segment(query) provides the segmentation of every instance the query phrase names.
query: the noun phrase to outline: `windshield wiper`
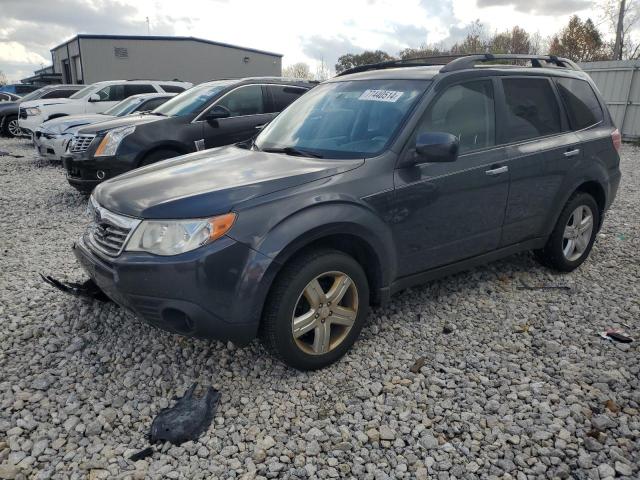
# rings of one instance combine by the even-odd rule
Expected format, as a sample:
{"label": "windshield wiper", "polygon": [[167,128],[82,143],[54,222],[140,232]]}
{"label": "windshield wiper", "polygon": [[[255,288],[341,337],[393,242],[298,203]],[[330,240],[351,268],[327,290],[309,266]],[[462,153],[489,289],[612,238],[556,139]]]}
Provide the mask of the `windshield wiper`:
{"label": "windshield wiper", "polygon": [[323,156],[317,153],[304,150],[289,146],[288,147],[276,148],[265,148],[261,150],[269,153],[283,153],[287,155],[295,156],[299,156],[313,158],[323,158]]}

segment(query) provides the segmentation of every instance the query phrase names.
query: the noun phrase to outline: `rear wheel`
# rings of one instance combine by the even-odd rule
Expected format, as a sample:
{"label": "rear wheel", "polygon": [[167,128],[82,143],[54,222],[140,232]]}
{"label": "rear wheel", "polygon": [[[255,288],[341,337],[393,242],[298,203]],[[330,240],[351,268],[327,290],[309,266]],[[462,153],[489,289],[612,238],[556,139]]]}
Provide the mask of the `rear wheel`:
{"label": "rear wheel", "polygon": [[17,137],[21,135],[21,130],[18,123],[18,119],[17,115],[12,115],[6,117],[3,129],[5,134],[9,137]]}
{"label": "rear wheel", "polygon": [[591,250],[597,234],[600,217],[599,207],[592,196],[583,192],[577,192],[567,202],[547,243],[543,249],[534,251],[537,258],[545,265],[560,271],[569,272],[581,265],[587,258]]}
{"label": "rear wheel", "polygon": [[357,338],[368,313],[369,303],[369,289],[366,275],[357,261],[342,252],[331,250],[317,250],[296,258],[284,267],[275,282],[265,306],[262,327],[262,339],[267,349],[290,366],[300,370],[311,370],[321,368],[335,362],[347,352]]}
{"label": "rear wheel", "polygon": [[163,160],[175,157],[180,155],[180,153],[173,150],[157,150],[150,153],[145,156],[139,166],[144,166],[152,164],[157,162]]}

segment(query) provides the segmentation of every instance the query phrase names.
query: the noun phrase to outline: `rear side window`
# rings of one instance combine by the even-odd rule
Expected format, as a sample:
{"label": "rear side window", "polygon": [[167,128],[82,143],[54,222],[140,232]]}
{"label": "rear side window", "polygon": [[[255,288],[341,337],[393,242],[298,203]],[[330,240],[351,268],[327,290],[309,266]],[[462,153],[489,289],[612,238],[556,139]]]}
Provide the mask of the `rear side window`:
{"label": "rear side window", "polygon": [[95,93],[100,97],[100,101],[120,101],[124,99],[124,85],[110,85]]}
{"label": "rear side window", "polygon": [[222,98],[217,104],[223,106],[229,110],[232,116],[242,116],[259,114],[264,113],[264,105],[261,85],[249,85],[240,87],[232,91]]}
{"label": "rear side window", "polygon": [[67,98],[74,94],[78,90],[63,89],[59,89],[57,90],[53,90],[44,94],[41,98],[45,99],[52,98]]}
{"label": "rear side window", "polygon": [[530,139],[562,132],[559,108],[556,98],[549,80],[544,78],[511,78],[502,80],[506,102],[505,139],[506,143]]}
{"label": "rear side window", "polygon": [[124,98],[127,98],[133,95],[139,94],[150,93],[156,93],[156,89],[152,85],[148,84],[128,84],[124,86]]}
{"label": "rear side window", "polygon": [[165,92],[170,93],[179,93],[184,92],[185,88],[180,86],[174,85],[160,85],[160,86]]}
{"label": "rear side window", "polygon": [[448,88],[430,105],[418,129],[418,133],[431,132],[445,132],[458,137],[461,153],[488,147],[495,145],[495,117],[494,98],[492,82],[487,80],[481,80],[455,85]]}
{"label": "rear side window", "polygon": [[561,78],[557,78],[557,84],[560,95],[566,107],[572,129],[577,130],[583,129],[598,123],[603,120],[603,112],[595,94],[591,86],[588,82],[579,79]]}
{"label": "rear side window", "polygon": [[272,85],[267,87],[271,94],[273,99],[273,112],[280,112],[303,94],[307,92],[306,88],[291,86],[280,86]]}

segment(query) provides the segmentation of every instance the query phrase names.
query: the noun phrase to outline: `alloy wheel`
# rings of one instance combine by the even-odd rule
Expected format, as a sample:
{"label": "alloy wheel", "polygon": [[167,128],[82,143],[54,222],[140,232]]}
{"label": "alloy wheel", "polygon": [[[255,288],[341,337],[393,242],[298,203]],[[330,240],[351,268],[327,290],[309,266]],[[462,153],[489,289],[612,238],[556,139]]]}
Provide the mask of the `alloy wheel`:
{"label": "alloy wheel", "polygon": [[331,271],[319,275],[308,283],[298,298],[292,318],[292,332],[294,340],[298,347],[307,354],[316,355],[321,355],[333,350],[347,337],[357,318],[359,301],[357,288],[352,279],[345,273],[337,271]]}
{"label": "alloy wheel", "polygon": [[20,136],[21,134],[21,130],[19,126],[18,121],[17,119],[13,119],[8,122],[7,127],[8,132],[13,136]]}
{"label": "alloy wheel", "polygon": [[580,205],[571,214],[565,227],[563,238],[563,253],[566,259],[570,261],[575,261],[579,259],[588,248],[594,226],[594,220],[593,213],[589,207],[585,205]]}

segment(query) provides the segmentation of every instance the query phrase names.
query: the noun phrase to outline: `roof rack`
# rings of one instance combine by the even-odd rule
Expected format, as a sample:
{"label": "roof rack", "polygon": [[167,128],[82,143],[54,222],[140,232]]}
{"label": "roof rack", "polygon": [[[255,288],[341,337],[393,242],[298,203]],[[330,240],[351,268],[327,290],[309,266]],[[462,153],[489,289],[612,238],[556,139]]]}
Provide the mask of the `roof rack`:
{"label": "roof rack", "polygon": [[440,56],[418,57],[406,59],[393,60],[357,66],[350,68],[336,75],[336,76],[340,76],[372,70],[378,70],[406,66],[429,66],[446,65],[454,60],[468,56],[466,55],[442,55]]}
{"label": "roof rack", "polygon": [[446,64],[439,72],[444,73],[474,68],[476,63],[500,61],[503,60],[526,60],[530,61],[533,68],[543,68],[549,66],[545,64],[552,64],[557,67],[575,70],[581,70],[572,60],[552,55],[503,54],[493,54],[488,53],[484,54],[477,54],[467,55],[456,59]]}
{"label": "roof rack", "polygon": [[418,57],[409,59],[393,60],[357,66],[346,70],[335,76],[340,76],[372,70],[380,70],[390,68],[413,66],[431,66],[444,65],[440,72],[445,73],[473,68],[476,63],[500,61],[503,60],[530,60],[532,68],[542,68],[552,64],[556,67],[566,68],[574,70],[580,70],[577,64],[568,59],[551,55],[502,54],[481,53],[481,54],[447,55],[424,57]]}

